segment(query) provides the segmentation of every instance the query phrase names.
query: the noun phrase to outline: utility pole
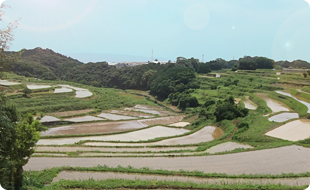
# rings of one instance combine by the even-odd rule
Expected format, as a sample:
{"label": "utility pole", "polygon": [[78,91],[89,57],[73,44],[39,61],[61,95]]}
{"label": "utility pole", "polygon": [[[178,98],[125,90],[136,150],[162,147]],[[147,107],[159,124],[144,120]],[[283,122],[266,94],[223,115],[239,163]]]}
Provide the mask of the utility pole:
{"label": "utility pole", "polygon": [[153,59],[153,48],[152,51],[151,62],[155,61]]}

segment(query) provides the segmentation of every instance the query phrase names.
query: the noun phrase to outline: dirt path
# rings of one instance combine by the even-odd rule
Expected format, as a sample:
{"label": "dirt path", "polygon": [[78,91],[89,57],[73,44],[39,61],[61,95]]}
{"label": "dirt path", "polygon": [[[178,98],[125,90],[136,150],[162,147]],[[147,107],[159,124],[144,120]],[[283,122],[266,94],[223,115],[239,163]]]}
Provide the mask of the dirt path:
{"label": "dirt path", "polygon": [[310,148],[306,148],[294,145],[290,146],[256,151],[245,152],[232,154],[207,156],[187,157],[177,157],[173,158],[165,157],[135,158],[68,158],[32,157],[24,167],[25,170],[41,170],[54,167],[66,166],[77,167],[91,167],[101,165],[106,165],[112,167],[116,167],[119,165],[126,167],[129,165],[136,168],[148,167],[152,169],[175,170],[179,170],[181,169],[191,171],[197,170],[198,171],[202,171],[206,173],[225,173],[230,175],[237,174],[273,174],[273,175],[285,173],[301,173],[310,172]]}
{"label": "dirt path", "polygon": [[116,179],[120,179],[137,180],[135,179],[144,180],[170,181],[189,182],[196,183],[203,184],[201,183],[214,184],[242,184],[249,183],[253,185],[276,184],[286,185],[293,186],[302,186],[310,184],[310,178],[305,178],[287,179],[283,178],[277,179],[253,179],[233,178],[235,179],[229,178],[201,178],[182,176],[168,176],[156,175],[134,174],[117,173],[109,172],[74,172],[64,171],[59,173],[57,177],[52,181],[52,183],[56,182],[62,179],[67,180],[85,180],[92,179],[97,180]]}

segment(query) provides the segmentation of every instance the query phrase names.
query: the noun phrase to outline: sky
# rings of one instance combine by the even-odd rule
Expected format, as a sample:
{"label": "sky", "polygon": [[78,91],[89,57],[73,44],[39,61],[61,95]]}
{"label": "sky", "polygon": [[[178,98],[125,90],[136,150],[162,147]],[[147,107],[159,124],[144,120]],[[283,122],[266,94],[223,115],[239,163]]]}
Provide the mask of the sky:
{"label": "sky", "polygon": [[227,60],[238,59],[244,56],[262,56],[278,60],[291,60],[301,59],[310,62],[310,5],[304,0],[7,0],[3,3],[11,7],[6,9],[0,27],[4,27],[11,21],[18,19],[19,26],[14,32],[14,38],[10,50],[15,51],[22,49],[32,49],[38,47],[51,49],[56,52],[87,62],[107,61],[112,62],[135,61],[151,61],[152,49],[155,57],[161,61],[174,60],[180,56],[188,58],[195,57],[201,60],[204,53],[204,62],[220,58]]}

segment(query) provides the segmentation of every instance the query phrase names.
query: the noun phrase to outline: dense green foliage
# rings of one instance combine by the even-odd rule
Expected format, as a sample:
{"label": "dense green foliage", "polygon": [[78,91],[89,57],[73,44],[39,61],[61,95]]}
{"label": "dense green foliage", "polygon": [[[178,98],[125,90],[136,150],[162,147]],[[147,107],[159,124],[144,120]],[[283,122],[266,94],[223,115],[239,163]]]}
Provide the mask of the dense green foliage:
{"label": "dense green foliage", "polygon": [[270,59],[263,57],[253,57],[253,58],[249,56],[245,56],[245,57],[239,59],[238,64],[239,62],[239,66],[238,69],[243,70],[248,70],[265,69],[273,69],[274,67],[274,61]]}
{"label": "dense green foliage", "polygon": [[33,116],[29,115],[20,120],[15,105],[8,101],[3,93],[0,93],[0,135],[1,139],[0,144],[0,184],[6,189],[19,189],[22,187],[23,177],[22,175],[23,171],[22,167],[27,163],[31,155],[34,151],[33,147],[34,147],[40,136],[39,131],[41,128],[40,124],[38,120],[33,121]]}
{"label": "dense green foliage", "polygon": [[54,52],[52,50],[48,49],[35,48],[31,50],[23,50],[17,61],[12,64],[11,70],[16,73],[22,75],[29,77],[31,76],[48,80],[54,80],[62,76],[67,73],[70,68],[84,64],[76,60],[62,55]]}

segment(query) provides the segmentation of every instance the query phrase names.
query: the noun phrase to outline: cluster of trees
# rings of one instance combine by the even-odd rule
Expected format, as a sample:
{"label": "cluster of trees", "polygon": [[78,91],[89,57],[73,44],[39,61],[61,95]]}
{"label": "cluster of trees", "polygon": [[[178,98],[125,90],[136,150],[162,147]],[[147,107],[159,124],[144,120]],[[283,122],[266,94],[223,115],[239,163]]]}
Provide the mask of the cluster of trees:
{"label": "cluster of trees", "polygon": [[273,69],[275,64],[274,60],[266,58],[267,57],[254,57],[246,56],[244,57],[239,59],[235,66],[232,68],[236,68],[237,65],[239,70],[248,70],[265,69]]}
{"label": "cluster of trees", "polygon": [[230,97],[226,99],[223,101],[219,100],[217,101],[213,100],[209,100],[204,104],[204,108],[200,111],[199,116],[206,119],[215,120],[218,122],[224,120],[232,120],[236,118],[243,117],[247,116],[247,115],[249,111],[247,108],[244,108],[236,104],[235,105],[234,99],[231,95]]}
{"label": "cluster of trees", "polygon": [[310,65],[307,61],[299,60],[295,60],[291,62],[287,61],[279,61],[275,63],[278,66],[285,68],[294,67],[292,68],[303,69],[310,69]]}

